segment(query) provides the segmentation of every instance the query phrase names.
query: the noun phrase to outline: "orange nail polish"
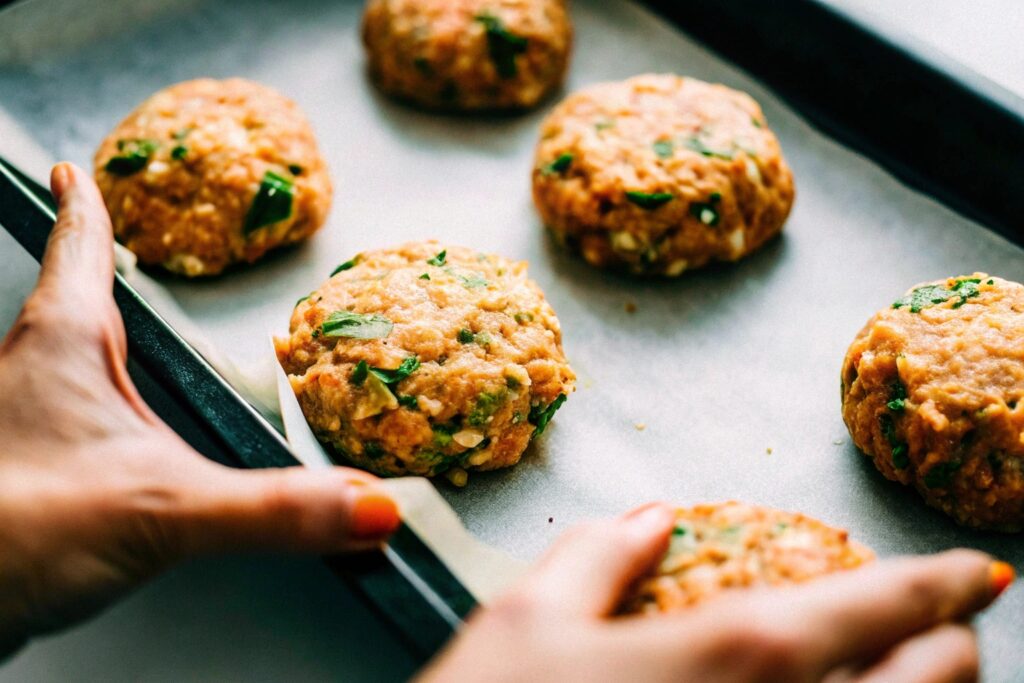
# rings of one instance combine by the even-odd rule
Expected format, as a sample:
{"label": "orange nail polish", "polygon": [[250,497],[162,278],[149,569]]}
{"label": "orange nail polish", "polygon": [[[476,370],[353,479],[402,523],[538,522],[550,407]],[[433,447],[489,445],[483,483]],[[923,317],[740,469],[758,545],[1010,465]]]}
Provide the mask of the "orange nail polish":
{"label": "orange nail polish", "polygon": [[396,503],[389,497],[382,493],[368,491],[360,495],[354,506],[352,532],[352,537],[364,540],[382,538],[390,534],[399,526],[400,520]]}
{"label": "orange nail polish", "polygon": [[998,596],[1005,591],[1008,586],[1015,580],[1015,570],[1011,565],[1003,561],[995,561],[990,566],[990,582],[994,596]]}

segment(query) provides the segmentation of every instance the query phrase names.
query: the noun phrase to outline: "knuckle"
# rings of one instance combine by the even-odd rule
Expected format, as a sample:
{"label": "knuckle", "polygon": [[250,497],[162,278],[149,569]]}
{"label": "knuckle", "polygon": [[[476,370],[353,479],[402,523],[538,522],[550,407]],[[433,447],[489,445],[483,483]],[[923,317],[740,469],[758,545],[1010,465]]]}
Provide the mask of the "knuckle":
{"label": "knuckle", "polygon": [[736,657],[746,661],[754,671],[767,674],[770,680],[802,681],[806,676],[807,668],[804,654],[809,646],[795,629],[787,625],[788,621],[762,609],[746,613],[731,634],[725,634],[727,645],[726,652],[729,657]]}
{"label": "knuckle", "polygon": [[486,611],[491,617],[502,622],[520,624],[530,621],[535,618],[542,609],[541,600],[534,593],[522,588],[514,588],[496,600]]}
{"label": "knuckle", "polygon": [[951,680],[960,681],[975,681],[980,673],[980,658],[976,635],[973,630],[965,626],[960,626],[952,633],[946,648],[947,655],[951,660],[950,664]]}

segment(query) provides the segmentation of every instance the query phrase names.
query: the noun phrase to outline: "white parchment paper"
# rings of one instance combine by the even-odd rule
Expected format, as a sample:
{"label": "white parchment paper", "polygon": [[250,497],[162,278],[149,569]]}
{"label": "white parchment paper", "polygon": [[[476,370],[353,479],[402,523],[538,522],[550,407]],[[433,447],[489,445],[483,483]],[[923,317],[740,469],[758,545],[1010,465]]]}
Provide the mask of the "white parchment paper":
{"label": "white parchment paper", "polygon": [[[674,71],[746,90],[761,102],[795,172],[798,198],[784,237],[738,265],[690,273],[676,282],[635,281],[597,271],[555,249],[543,234],[530,201],[529,175],[538,122],[552,103],[523,116],[482,119],[437,116],[412,110],[379,96],[366,81],[357,30],[360,3],[317,0],[293,4],[230,0],[159,13],[70,48],[0,60],[0,103],[52,155],[88,164],[99,140],[139,101],[166,84],[194,77],[242,75],[264,81],[297,100],[313,121],[337,185],[329,225],[308,244],[210,282],[162,281],[179,306],[219,351],[245,371],[267,365],[266,333],[284,330],[294,301],[324,280],[335,265],[359,251],[414,239],[434,238],[531,261],[531,271],[562,319],[566,350],[581,382],[546,433],[514,470],[473,476],[465,490],[438,484],[439,491],[477,537],[522,560],[531,560],[574,520],[617,513],[655,498],[686,504],[735,498],[804,512],[849,530],[884,556],[972,545],[1024,565],[1024,552],[1017,538],[962,530],[923,505],[915,494],[885,481],[851,445],[839,412],[838,373],[844,350],[865,320],[916,282],[978,270],[1024,281],[1024,251],[902,185],[878,167],[820,134],[752,79],[638,7],[625,2],[578,0],[572,7],[578,38],[568,89],[649,71]],[[979,622],[988,680],[1013,680],[1024,667],[1024,591],[1016,587]]]}

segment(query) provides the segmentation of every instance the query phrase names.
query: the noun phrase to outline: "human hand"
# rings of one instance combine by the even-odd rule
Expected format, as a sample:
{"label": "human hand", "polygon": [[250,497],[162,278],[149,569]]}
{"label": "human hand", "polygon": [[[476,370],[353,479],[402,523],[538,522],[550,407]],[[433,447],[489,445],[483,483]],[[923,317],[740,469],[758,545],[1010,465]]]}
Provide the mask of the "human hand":
{"label": "human hand", "polygon": [[0,348],[0,655],[31,635],[62,627],[97,610],[131,588],[183,558],[206,553],[252,549],[331,553],[358,551],[376,547],[399,523],[396,506],[371,475],[352,469],[239,471],[205,460],[156,417],[140,398],[126,371],[126,337],[111,291],[114,271],[111,223],[97,188],[83,171],[67,163],[54,167],[50,184],[60,207],[36,287]]}
{"label": "human hand", "polygon": [[974,633],[965,621],[992,602],[1014,577],[1011,568],[979,552],[959,550],[926,557],[901,558],[827,576],[793,587],[734,591],[678,614],[613,617],[628,588],[657,564],[666,552],[675,517],[671,508],[659,504],[644,507],[616,520],[582,525],[565,535],[516,587],[470,619],[465,629],[423,673],[423,681],[481,680],[492,681],[683,681],[751,683],[765,681],[827,681],[947,683],[977,680],[978,654]]}

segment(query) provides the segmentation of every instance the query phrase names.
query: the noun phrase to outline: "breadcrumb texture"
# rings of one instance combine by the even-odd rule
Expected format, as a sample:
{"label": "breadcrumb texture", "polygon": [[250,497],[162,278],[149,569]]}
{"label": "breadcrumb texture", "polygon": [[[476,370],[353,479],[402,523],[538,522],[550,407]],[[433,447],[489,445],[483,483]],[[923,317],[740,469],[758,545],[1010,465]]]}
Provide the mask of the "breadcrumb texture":
{"label": "breadcrumb texture", "polygon": [[1024,524],[1024,285],[980,273],[917,285],[892,306],[877,313],[859,333],[844,357],[842,372],[842,415],[856,446],[870,458],[885,477],[916,488],[928,504],[947,513],[962,525],[1005,531],[1021,531]]}
{"label": "breadcrumb texture", "polygon": [[[317,232],[327,218],[332,198],[332,184],[311,126],[296,104],[272,89],[251,81],[236,78],[224,80],[200,79],[172,85],[148,98],[111,132],[94,155],[95,176],[112,219],[115,236],[145,264],[162,266],[170,271],[190,277],[216,275],[234,263],[252,263],[273,248],[298,242]],[[292,181],[294,197],[289,217],[245,234],[245,218],[268,170]],[[106,162],[120,154],[119,141],[152,140],[157,146],[141,169],[127,176],[107,172]]]}
{"label": "breadcrumb texture", "polygon": [[[574,390],[575,376],[563,353],[560,323],[539,287],[527,276],[527,263],[427,241],[362,254],[297,305],[291,317],[289,338],[277,340],[278,356],[313,432],[337,457],[381,475],[436,475],[444,472],[455,484],[465,484],[467,471],[496,469],[516,465],[535,434],[540,414]],[[335,310],[383,316],[394,325],[386,337],[371,339],[334,338],[323,335],[323,324]],[[414,373],[388,387],[371,374],[361,381],[356,367],[363,360],[369,368],[397,369],[412,356],[420,362]]]}
{"label": "breadcrumb texture", "polygon": [[679,508],[669,549],[654,576],[642,581],[623,611],[646,613],[672,612],[697,604],[731,589],[761,586],[775,586],[802,582],[828,573],[855,568],[875,558],[871,550],[849,539],[846,531],[830,527],[805,515],[735,502]]}
{"label": "breadcrumb texture", "polygon": [[366,5],[362,30],[371,76],[382,91],[429,108],[456,110],[490,110],[530,108],[562,84],[568,67],[573,31],[564,0],[371,0]]}
{"label": "breadcrumb texture", "polygon": [[532,176],[534,201],[543,221],[558,241],[581,253],[594,266],[622,268],[635,273],[675,276],[713,261],[735,261],[757,249],[781,230],[795,198],[793,176],[757,102],[743,92],[681,76],[646,74],[623,81],[594,85],[575,93],[559,104],[543,122]]}

